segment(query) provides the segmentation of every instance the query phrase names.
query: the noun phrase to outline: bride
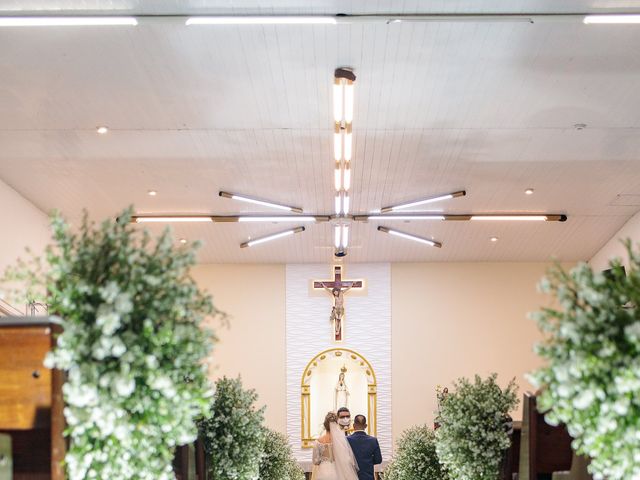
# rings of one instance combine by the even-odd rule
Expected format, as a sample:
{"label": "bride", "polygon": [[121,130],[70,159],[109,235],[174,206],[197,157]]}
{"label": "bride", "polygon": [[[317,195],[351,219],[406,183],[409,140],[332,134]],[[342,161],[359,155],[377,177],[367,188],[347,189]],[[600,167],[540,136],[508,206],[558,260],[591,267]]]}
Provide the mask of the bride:
{"label": "bride", "polygon": [[313,466],[312,480],[358,480],[357,472],[358,468],[354,455],[344,433],[338,425],[338,417],[334,412],[330,412],[326,415],[324,423],[325,434],[318,438],[313,447]]}

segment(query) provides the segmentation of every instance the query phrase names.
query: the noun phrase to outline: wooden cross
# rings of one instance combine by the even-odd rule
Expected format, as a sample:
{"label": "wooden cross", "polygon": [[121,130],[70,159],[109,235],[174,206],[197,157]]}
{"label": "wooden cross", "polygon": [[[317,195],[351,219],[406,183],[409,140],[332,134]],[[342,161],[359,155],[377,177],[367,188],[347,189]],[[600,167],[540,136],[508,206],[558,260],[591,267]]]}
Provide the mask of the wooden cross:
{"label": "wooden cross", "polygon": [[333,340],[340,343],[344,338],[343,330],[344,312],[344,294],[351,289],[362,289],[364,284],[362,280],[342,280],[342,265],[334,265],[334,276],[333,280],[317,280],[313,282],[313,289],[323,289],[327,291],[332,295],[333,301],[333,307],[330,317],[333,327]]}

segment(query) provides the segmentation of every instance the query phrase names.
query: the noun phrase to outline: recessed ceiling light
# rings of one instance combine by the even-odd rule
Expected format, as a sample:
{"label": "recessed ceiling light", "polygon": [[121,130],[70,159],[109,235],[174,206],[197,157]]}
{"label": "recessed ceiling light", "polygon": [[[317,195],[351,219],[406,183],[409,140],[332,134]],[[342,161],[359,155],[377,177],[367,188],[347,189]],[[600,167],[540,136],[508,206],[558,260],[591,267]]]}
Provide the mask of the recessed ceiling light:
{"label": "recessed ceiling light", "polygon": [[528,195],[532,195],[534,193],[534,189],[532,188],[528,188],[525,190],[525,194]]}
{"label": "recessed ceiling light", "polygon": [[583,123],[578,123],[573,125],[576,130],[583,130],[587,128],[587,124]]}
{"label": "recessed ceiling light", "polygon": [[147,192],[149,196],[155,196],[157,195],[157,191],[153,190],[150,190]]}
{"label": "recessed ceiling light", "polygon": [[96,128],[96,132],[99,134],[103,135],[107,133],[108,133],[109,130],[107,126],[99,126],[97,127]]}
{"label": "recessed ceiling light", "polygon": [[187,243],[187,239],[183,238],[182,238],[179,240],[181,244],[185,244]]}
{"label": "recessed ceiling light", "polygon": [[498,241],[499,239],[499,238],[495,236],[491,236],[493,237],[490,237],[490,241],[494,243]]}

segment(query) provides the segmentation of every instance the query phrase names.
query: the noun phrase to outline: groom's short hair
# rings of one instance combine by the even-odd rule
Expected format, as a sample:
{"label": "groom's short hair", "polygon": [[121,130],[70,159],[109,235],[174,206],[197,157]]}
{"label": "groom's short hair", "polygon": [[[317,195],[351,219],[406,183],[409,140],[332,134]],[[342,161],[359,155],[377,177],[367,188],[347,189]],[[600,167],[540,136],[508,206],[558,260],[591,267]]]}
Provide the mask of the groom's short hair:
{"label": "groom's short hair", "polygon": [[359,414],[355,416],[354,421],[354,427],[360,427],[365,428],[367,424],[366,421],[366,417],[363,415]]}
{"label": "groom's short hair", "polygon": [[338,409],[337,414],[339,417],[340,413],[341,413],[345,412],[350,413],[350,411],[349,409],[345,407],[342,407]]}

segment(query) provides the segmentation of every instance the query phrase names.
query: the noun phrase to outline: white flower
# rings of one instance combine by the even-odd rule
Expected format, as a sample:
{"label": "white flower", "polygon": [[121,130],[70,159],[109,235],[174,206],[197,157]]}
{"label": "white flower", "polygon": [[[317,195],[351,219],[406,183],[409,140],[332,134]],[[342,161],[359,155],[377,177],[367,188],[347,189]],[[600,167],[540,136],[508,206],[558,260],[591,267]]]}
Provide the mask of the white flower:
{"label": "white flower", "polygon": [[134,379],[130,377],[118,376],[113,380],[112,387],[116,394],[122,397],[128,397],[132,394],[135,389],[136,384]]}
{"label": "white flower", "polygon": [[588,389],[583,391],[573,400],[573,404],[576,409],[581,410],[587,409],[593,402],[595,400],[595,396],[592,390]]}
{"label": "white flower", "polygon": [[119,287],[116,281],[109,281],[105,286],[99,289],[99,292],[103,300],[108,303],[113,303],[115,300],[119,292]]}
{"label": "white flower", "polygon": [[130,295],[127,293],[121,293],[116,296],[114,307],[117,312],[123,315],[130,313],[133,309],[133,304]]}
{"label": "white flower", "polygon": [[625,328],[625,332],[626,336],[630,338],[632,340],[636,341],[640,340],[640,321],[637,321],[632,324],[628,326]]}
{"label": "white flower", "polygon": [[102,330],[105,335],[111,335],[121,326],[120,319],[119,315],[115,312],[110,312],[98,316],[96,319],[96,324],[103,329]]}

